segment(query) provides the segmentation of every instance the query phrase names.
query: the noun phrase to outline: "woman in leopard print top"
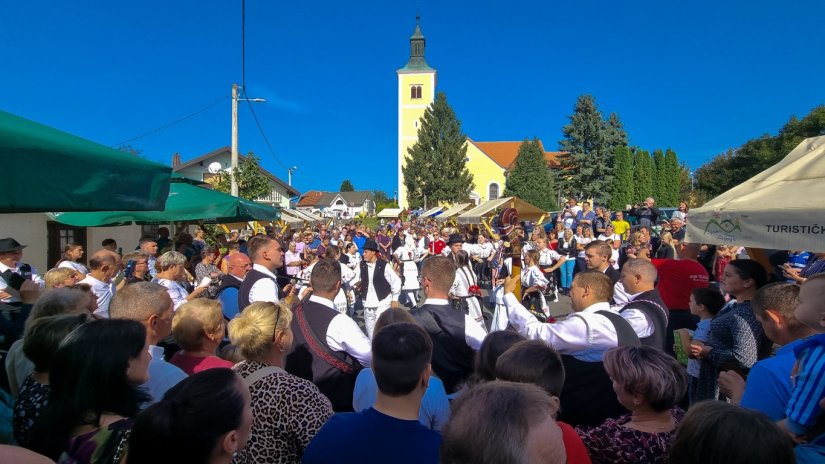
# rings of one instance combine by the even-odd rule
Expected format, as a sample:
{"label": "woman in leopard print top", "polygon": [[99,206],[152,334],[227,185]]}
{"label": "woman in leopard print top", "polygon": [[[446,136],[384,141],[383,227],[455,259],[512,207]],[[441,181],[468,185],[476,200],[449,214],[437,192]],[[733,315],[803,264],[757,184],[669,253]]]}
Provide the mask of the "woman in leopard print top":
{"label": "woman in leopard print top", "polygon": [[[244,309],[240,315],[229,323],[229,333],[232,344],[238,347],[246,360],[233,368],[249,385],[252,400],[254,420],[247,446],[233,458],[233,464],[260,463],[300,463],[305,449],[317,432],[333,414],[331,403],[312,382],[297,377],[284,371],[285,355],[289,350],[293,339],[290,329],[292,314],[288,307],[265,302],[256,302]],[[258,379],[254,378],[266,373]]]}

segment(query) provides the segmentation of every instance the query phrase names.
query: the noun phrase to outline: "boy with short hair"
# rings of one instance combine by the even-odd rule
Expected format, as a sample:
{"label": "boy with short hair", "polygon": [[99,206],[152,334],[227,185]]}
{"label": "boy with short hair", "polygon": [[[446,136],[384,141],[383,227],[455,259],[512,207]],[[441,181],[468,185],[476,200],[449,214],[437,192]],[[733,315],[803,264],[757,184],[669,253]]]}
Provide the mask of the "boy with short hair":
{"label": "boy with short hair", "polygon": [[696,328],[691,337],[690,358],[687,365],[687,372],[689,376],[688,391],[689,405],[707,398],[695,398],[695,392],[700,380],[701,363],[710,361],[697,359],[695,353],[700,352],[702,347],[710,340],[710,325],[725,303],[724,297],[716,288],[706,287],[692,290],[689,302],[690,313],[700,318]]}
{"label": "boy with short hair", "polygon": [[803,342],[793,350],[797,361],[793,371],[794,385],[786,410],[787,418],[780,423],[792,434],[797,441],[812,439],[823,432],[822,427],[817,427],[822,412],[820,402],[825,396],[825,378],[822,374],[825,370],[825,298],[825,273],[804,280],[800,290],[799,299],[795,312],[796,319],[818,333],[803,340]]}

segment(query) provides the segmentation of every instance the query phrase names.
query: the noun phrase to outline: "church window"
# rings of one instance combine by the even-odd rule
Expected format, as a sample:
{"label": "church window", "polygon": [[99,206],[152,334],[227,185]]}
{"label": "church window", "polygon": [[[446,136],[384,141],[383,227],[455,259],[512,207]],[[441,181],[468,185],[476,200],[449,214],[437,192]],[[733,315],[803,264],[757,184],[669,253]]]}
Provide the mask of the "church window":
{"label": "church window", "polygon": [[422,90],[420,85],[414,85],[410,87],[411,91],[410,98],[413,99],[421,99],[422,97]]}
{"label": "church window", "polygon": [[494,200],[499,198],[499,185],[496,183],[491,183],[489,186],[488,199],[490,200]]}

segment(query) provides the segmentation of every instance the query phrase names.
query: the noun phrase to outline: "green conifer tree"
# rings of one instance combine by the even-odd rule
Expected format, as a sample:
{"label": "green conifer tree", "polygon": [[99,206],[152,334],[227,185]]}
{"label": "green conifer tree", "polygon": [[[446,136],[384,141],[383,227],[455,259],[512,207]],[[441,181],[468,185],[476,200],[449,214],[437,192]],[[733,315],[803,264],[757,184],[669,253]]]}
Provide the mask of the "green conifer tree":
{"label": "green conifer tree", "polygon": [[522,142],[512,170],[508,172],[504,196],[517,196],[540,208],[547,210],[553,210],[557,208],[552,178],[540,144],[538,138],[531,140],[526,139]]}
{"label": "green conifer tree", "polygon": [[666,184],[666,188],[662,204],[664,206],[670,206],[677,207],[682,198],[680,196],[681,179],[682,171],[677,155],[672,149],[668,148],[665,152],[664,159],[664,168]]}
{"label": "green conifer tree", "polygon": [[658,205],[664,206],[669,204],[664,202],[667,188],[667,177],[664,160],[664,153],[660,148],[653,151],[652,160],[654,171],[652,180],[653,186],[653,190],[652,194]]}
{"label": "green conifer tree", "polygon": [[412,208],[422,207],[426,195],[429,204],[437,204],[441,202],[458,202],[468,200],[473,186],[473,178],[466,166],[467,137],[461,130],[461,123],[447,102],[446,94],[438,92],[435,100],[426,110],[418,130],[418,140],[408,151],[402,171],[403,181],[407,191],[407,201]]}
{"label": "green conifer tree", "polygon": [[345,179],[342,183],[339,189],[340,192],[343,192],[354,191],[354,187],[350,180],[349,179]]}
{"label": "green conifer tree", "polygon": [[609,206],[612,210],[624,210],[626,205],[634,203],[635,199],[634,190],[635,185],[634,178],[634,172],[633,157],[630,149],[625,146],[619,146],[614,149],[615,163],[614,178]]}
{"label": "green conifer tree", "polygon": [[[565,195],[572,195],[582,198],[593,197],[603,201],[609,200],[613,177],[613,147],[621,137],[617,134],[610,135],[608,128],[610,123],[604,120],[597,106],[594,98],[590,95],[582,95],[577,100],[573,114],[569,117],[570,123],[562,128],[564,137],[558,144],[563,153],[558,159],[561,171],[559,187]],[[614,123],[622,131],[620,122],[616,116]]]}
{"label": "green conifer tree", "polygon": [[653,183],[653,179],[655,171],[653,163],[649,153],[644,150],[637,150],[634,154],[634,191],[635,195],[633,204],[642,202],[645,198],[653,196],[654,190]]}

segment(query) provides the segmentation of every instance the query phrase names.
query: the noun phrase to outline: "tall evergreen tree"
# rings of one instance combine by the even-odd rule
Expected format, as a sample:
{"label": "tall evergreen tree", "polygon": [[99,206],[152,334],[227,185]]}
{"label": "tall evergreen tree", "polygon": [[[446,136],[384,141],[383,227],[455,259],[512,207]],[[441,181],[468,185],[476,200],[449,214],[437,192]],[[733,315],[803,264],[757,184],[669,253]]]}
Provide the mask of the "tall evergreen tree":
{"label": "tall evergreen tree", "polygon": [[339,191],[342,192],[354,191],[354,187],[350,180],[349,179],[345,179],[342,183],[340,187]]}
{"label": "tall evergreen tree", "polygon": [[546,210],[553,210],[557,207],[553,185],[553,181],[538,138],[531,140],[525,139],[520,146],[513,169],[507,175],[504,196],[516,196],[536,206]]}
{"label": "tall evergreen tree", "polygon": [[664,153],[660,148],[653,151],[652,160],[654,170],[653,179],[652,177],[653,190],[652,195],[659,205],[663,205],[671,206],[663,201],[666,195],[667,185],[666,186],[667,178],[664,160]]}
{"label": "tall evergreen tree", "polygon": [[635,187],[633,157],[630,149],[625,146],[619,146],[614,149],[615,164],[614,177],[609,205],[612,210],[624,210],[626,205],[634,203],[635,199],[634,188]]}
{"label": "tall evergreen tree", "polygon": [[666,190],[661,205],[666,206],[672,206],[676,207],[681,199],[680,192],[682,168],[679,163],[677,155],[672,149],[668,148],[665,152],[664,159],[664,168],[666,184]]}
{"label": "tall evergreen tree", "polygon": [[655,171],[652,160],[648,152],[644,150],[637,150],[634,154],[634,191],[635,195],[633,203],[639,203],[648,197],[652,197],[654,192],[653,183],[653,179]]}
{"label": "tall evergreen tree", "polygon": [[613,179],[614,157],[613,148],[627,143],[627,136],[618,117],[613,114],[610,120],[604,120],[592,95],[583,95],[578,98],[573,113],[570,117],[570,123],[562,128],[564,137],[559,143],[559,148],[563,153],[559,158],[561,173],[559,186],[565,194],[595,198],[601,202],[609,201]]}
{"label": "tall evergreen tree", "polygon": [[443,202],[456,202],[468,200],[473,186],[473,178],[466,166],[467,137],[461,130],[461,123],[447,102],[446,94],[438,92],[434,102],[426,110],[418,130],[418,141],[409,149],[405,161],[406,165],[402,167],[403,182],[407,190],[407,199],[410,206],[414,208],[422,206],[426,195],[429,205]]}

